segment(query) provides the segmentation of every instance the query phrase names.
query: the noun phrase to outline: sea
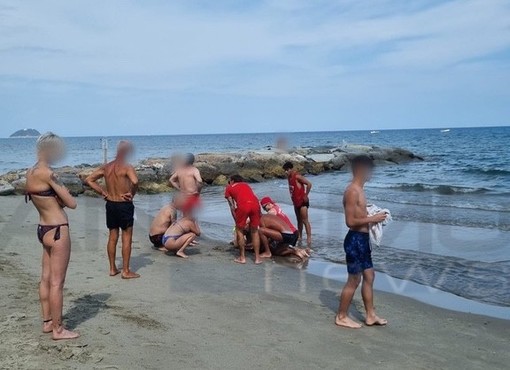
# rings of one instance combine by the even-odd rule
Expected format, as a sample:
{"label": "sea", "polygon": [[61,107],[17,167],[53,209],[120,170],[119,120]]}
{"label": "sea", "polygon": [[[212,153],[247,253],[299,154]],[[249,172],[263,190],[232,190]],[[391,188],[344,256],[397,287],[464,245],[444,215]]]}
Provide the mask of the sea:
{"label": "sea", "polygon": [[[390,210],[394,221],[385,228],[382,245],[373,251],[376,269],[395,278],[440,290],[470,300],[501,307],[510,307],[510,127],[487,127],[481,128],[426,129],[282,133],[111,137],[66,137],[67,156],[62,165],[92,164],[100,163],[103,157],[102,142],[108,141],[110,158],[119,139],[129,139],[137,147],[134,162],[151,157],[168,157],[175,152],[235,152],[251,150],[264,150],[274,145],[278,138],[285,137],[290,146],[302,147],[335,146],[345,144],[369,144],[384,147],[400,147],[410,150],[425,159],[406,164],[377,167],[373,178],[366,188],[368,201]],[[310,213],[314,238],[314,260],[342,265],[344,258],[342,241],[346,231],[342,211],[342,193],[350,178],[349,172],[339,171],[309,177],[313,184]],[[220,187],[207,187],[204,192],[204,208],[200,217],[204,234],[215,240],[229,240],[232,236],[232,222]],[[28,167],[34,162],[35,138],[10,138],[0,140],[0,173]],[[291,215],[293,214],[286,182],[282,178],[252,185],[258,196],[270,195]],[[170,198],[169,194],[138,196],[137,204],[139,211],[152,216]]]}

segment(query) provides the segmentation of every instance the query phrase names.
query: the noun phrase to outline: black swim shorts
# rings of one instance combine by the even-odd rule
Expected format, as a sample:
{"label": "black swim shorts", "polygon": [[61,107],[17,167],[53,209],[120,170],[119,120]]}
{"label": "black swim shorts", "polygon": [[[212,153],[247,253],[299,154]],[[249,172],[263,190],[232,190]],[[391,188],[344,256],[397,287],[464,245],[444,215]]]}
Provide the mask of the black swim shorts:
{"label": "black swim shorts", "polygon": [[108,229],[116,229],[120,228],[123,230],[133,226],[134,222],[134,206],[133,202],[116,202],[107,200],[105,205],[106,211],[106,224]]}
{"label": "black swim shorts", "polygon": [[152,244],[153,244],[154,248],[159,248],[163,247],[163,241],[162,243],[163,235],[165,234],[158,234],[154,235],[149,235],[149,239]]}
{"label": "black swim shorts", "polygon": [[298,231],[295,231],[295,232],[291,234],[289,233],[281,233],[282,237],[282,243],[285,244],[293,246],[295,246],[299,238],[299,234]]}

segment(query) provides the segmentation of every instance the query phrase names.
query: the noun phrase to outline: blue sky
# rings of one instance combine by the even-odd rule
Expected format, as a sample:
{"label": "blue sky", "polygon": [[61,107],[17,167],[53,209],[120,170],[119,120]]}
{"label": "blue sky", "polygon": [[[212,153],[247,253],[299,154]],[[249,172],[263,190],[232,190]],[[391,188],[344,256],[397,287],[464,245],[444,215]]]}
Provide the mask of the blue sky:
{"label": "blue sky", "polygon": [[510,120],[510,2],[506,0],[226,0],[122,1],[0,0],[0,136],[7,136],[18,128],[31,127],[41,131],[52,130],[63,135],[114,135],[331,130],[508,125]]}

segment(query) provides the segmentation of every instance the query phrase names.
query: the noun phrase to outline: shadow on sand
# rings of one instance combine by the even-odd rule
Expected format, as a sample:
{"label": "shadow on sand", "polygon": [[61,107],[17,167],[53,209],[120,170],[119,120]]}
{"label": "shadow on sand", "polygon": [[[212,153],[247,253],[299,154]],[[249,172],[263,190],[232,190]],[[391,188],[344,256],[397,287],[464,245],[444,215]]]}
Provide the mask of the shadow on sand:
{"label": "shadow on sand", "polygon": [[106,302],[110,299],[111,295],[106,293],[101,293],[99,294],[88,294],[72,301],[73,305],[65,315],[65,320],[67,325],[70,330],[73,330],[81,324],[93,318],[101,311],[111,308]]}

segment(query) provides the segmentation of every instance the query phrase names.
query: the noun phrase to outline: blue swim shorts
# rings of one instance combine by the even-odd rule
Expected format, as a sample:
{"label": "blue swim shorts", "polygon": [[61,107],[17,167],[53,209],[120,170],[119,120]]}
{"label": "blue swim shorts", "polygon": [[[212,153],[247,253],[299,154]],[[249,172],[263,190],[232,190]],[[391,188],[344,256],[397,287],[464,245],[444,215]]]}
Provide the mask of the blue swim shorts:
{"label": "blue swim shorts", "polygon": [[346,261],[348,273],[355,275],[360,273],[367,269],[373,268],[371,253],[369,234],[367,233],[349,230],[344,241],[344,248],[346,255]]}

